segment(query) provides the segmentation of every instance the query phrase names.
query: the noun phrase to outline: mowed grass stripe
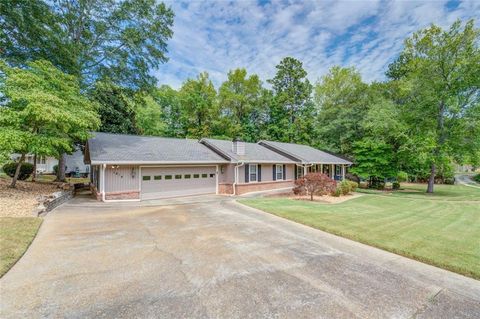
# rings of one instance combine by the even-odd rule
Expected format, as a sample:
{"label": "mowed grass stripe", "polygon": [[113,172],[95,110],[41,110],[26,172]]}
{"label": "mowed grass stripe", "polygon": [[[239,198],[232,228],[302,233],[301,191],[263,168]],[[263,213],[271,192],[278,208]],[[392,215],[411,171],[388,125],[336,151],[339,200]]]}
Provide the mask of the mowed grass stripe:
{"label": "mowed grass stripe", "polygon": [[[475,278],[480,279],[480,208],[480,201],[471,201],[472,197],[480,199],[480,190],[463,186],[435,185],[443,200],[432,200],[431,196],[424,193],[413,198],[401,194],[393,196],[370,194],[342,203],[333,205],[281,198],[258,198],[241,200],[240,202],[248,205],[291,220],[409,257]],[[425,185],[414,185],[413,190],[423,188]]]}

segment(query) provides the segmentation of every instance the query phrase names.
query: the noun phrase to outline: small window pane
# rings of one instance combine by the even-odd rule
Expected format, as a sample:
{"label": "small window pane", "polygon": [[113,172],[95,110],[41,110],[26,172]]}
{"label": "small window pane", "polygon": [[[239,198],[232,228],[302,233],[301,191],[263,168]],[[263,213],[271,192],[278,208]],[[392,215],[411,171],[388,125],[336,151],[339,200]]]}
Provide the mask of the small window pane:
{"label": "small window pane", "polygon": [[184,176],[185,179],[190,179],[191,178],[191,174],[187,174],[185,175]]}
{"label": "small window pane", "polygon": [[198,178],[201,176],[198,174],[194,174],[193,176],[194,178]]}
{"label": "small window pane", "polygon": [[156,175],[158,176],[154,176],[154,180],[161,180],[162,178],[162,176],[160,175]]}
{"label": "small window pane", "polygon": [[148,181],[151,180],[151,176],[143,176],[142,178],[144,181]]}
{"label": "small window pane", "polygon": [[172,175],[165,175],[165,180],[171,180],[172,179]]}
{"label": "small window pane", "polygon": [[210,178],[216,177],[215,176],[215,174],[210,174]]}
{"label": "small window pane", "polygon": [[178,174],[180,175],[175,175],[175,179],[181,179],[182,177],[182,175]]}
{"label": "small window pane", "polygon": [[202,178],[207,178],[208,174],[202,174]]}

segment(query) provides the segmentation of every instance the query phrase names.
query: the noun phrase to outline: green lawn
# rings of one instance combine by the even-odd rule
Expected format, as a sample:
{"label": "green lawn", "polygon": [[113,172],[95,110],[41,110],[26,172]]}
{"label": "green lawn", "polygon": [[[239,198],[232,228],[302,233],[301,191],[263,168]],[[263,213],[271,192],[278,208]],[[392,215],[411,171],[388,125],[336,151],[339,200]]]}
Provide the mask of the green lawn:
{"label": "green lawn", "polygon": [[24,253],[34,238],[42,222],[42,218],[28,217],[0,217],[0,277],[4,275],[17,261]]}
{"label": "green lawn", "polygon": [[425,194],[425,185],[407,185],[403,191],[391,193],[367,191],[364,196],[338,204],[329,204],[280,198],[258,198],[239,200],[242,203],[291,220],[412,258],[475,278],[480,280],[480,189],[457,185],[435,185],[436,189],[433,195]]}

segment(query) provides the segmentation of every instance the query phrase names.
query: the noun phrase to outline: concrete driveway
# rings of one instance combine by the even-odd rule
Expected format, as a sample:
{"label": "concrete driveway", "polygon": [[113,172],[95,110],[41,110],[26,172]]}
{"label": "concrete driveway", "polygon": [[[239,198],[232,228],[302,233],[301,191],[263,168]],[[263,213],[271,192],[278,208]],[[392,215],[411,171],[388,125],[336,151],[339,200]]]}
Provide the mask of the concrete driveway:
{"label": "concrete driveway", "polygon": [[105,204],[78,199],[69,202],[47,216],[36,239],[26,254],[1,280],[0,318],[14,318],[64,317],[70,318],[335,318],[474,318],[480,316],[480,282],[338,237],[242,206],[225,197],[208,196],[166,201],[119,204]]}

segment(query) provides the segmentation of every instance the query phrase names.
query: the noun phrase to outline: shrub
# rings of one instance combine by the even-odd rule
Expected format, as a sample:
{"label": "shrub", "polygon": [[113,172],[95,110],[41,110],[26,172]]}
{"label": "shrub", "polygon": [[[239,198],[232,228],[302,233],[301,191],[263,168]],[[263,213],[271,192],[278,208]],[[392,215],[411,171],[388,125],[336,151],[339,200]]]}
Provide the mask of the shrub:
{"label": "shrub", "polygon": [[475,181],[479,183],[480,183],[480,174],[478,174],[474,176],[473,179]]}
{"label": "shrub", "polygon": [[334,180],[330,178],[326,175],[321,173],[308,173],[303,177],[295,181],[295,187],[293,190],[294,194],[301,195],[310,194],[310,200],[313,200],[313,195],[324,195],[328,194],[334,190],[336,184]]}
{"label": "shrub", "polygon": [[346,195],[350,193],[351,189],[351,187],[348,181],[344,180],[337,186],[337,189],[340,189],[341,194]]}
{"label": "shrub", "polygon": [[352,181],[357,182],[355,183],[360,183],[360,177],[354,174],[350,173],[346,173],[345,176],[346,179]]}
{"label": "shrub", "polygon": [[55,164],[52,169],[53,169],[54,174],[57,175],[58,171],[58,164]]}
{"label": "shrub", "polygon": [[400,183],[397,181],[396,181],[392,183],[392,188],[393,190],[397,190],[400,189]]}
{"label": "shrub", "polygon": [[[20,180],[26,180],[33,172],[33,165],[29,163],[22,163],[20,170],[20,172],[18,178]],[[9,176],[13,178],[14,175],[18,164],[19,163],[12,162],[5,164],[3,167],[3,171]]]}
{"label": "shrub", "polygon": [[448,177],[444,179],[444,184],[452,185],[456,182],[455,181],[454,177]]}
{"label": "shrub", "polygon": [[350,186],[350,190],[351,192],[355,192],[359,185],[357,182],[352,181],[348,181],[348,182]]}
{"label": "shrub", "polygon": [[399,172],[398,172],[397,176],[397,180],[399,183],[408,181],[408,173],[401,171]]}
{"label": "shrub", "polygon": [[331,192],[331,195],[335,197],[340,197],[342,193],[341,189],[339,188],[341,187],[337,187],[336,189]]}

